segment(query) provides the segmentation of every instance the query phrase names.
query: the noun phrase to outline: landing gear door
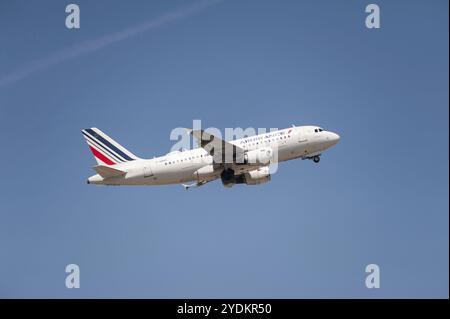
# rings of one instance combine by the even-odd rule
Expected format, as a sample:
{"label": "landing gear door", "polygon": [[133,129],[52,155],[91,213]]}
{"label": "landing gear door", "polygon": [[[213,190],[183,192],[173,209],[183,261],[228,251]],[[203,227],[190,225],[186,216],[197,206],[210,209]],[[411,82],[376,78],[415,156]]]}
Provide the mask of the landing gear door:
{"label": "landing gear door", "polygon": [[146,166],[144,168],[144,178],[153,176],[153,173],[151,169],[150,165]]}

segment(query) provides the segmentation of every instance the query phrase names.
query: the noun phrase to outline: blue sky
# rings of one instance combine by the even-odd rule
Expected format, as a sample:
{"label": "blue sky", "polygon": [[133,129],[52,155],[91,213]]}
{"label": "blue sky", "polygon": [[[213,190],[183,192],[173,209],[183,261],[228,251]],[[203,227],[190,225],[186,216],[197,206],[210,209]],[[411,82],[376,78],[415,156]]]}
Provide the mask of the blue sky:
{"label": "blue sky", "polygon": [[[381,29],[371,31],[365,27],[365,1],[222,1],[86,53],[84,47],[116,33],[196,5],[196,1],[76,1],[81,10],[81,29],[71,31],[64,26],[65,1],[0,1],[0,106],[2,182],[0,186],[0,297],[94,297],[205,298],[222,297],[289,298],[330,298],[431,297],[448,298],[449,274],[449,188],[448,1],[376,1],[381,9]],[[174,142],[168,139],[173,127],[191,127],[193,119],[200,119],[205,127],[280,127],[316,124],[341,134],[340,144],[325,153],[319,165],[299,160],[283,163],[270,183],[255,187],[239,185],[226,190],[219,181],[187,192],[179,185],[156,187],[100,187],[85,184],[95,163],[79,130],[96,125],[142,158],[166,154]],[[76,262],[81,268],[81,289],[65,288],[65,265]],[[381,289],[365,288],[365,265],[376,262],[381,268]],[[83,53],[67,57],[75,47]],[[42,63],[61,56],[57,63]]]}

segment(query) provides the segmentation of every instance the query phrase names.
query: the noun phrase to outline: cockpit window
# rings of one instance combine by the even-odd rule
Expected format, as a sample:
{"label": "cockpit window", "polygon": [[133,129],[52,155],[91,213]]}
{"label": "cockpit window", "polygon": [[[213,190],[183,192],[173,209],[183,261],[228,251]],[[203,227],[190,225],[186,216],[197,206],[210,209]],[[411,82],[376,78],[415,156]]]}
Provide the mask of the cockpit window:
{"label": "cockpit window", "polygon": [[320,132],[325,131],[321,128],[317,128],[313,131],[317,133]]}

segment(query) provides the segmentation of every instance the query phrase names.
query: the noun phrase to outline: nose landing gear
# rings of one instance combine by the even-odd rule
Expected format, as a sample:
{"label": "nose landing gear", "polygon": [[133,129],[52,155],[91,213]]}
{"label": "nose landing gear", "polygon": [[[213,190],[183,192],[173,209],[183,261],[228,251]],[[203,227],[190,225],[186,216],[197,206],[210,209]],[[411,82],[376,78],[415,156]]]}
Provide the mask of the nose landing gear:
{"label": "nose landing gear", "polygon": [[318,154],[318,155],[311,156],[305,157],[307,156],[303,157],[302,156],[302,160],[313,160],[315,164],[316,163],[319,163],[320,161],[320,155],[322,154]]}

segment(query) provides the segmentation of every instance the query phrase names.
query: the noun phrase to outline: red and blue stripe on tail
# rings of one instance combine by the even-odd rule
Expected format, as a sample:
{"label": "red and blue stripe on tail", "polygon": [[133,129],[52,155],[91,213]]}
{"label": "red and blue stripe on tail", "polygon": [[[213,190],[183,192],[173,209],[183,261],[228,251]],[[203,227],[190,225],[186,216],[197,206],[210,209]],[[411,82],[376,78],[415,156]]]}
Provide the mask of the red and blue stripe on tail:
{"label": "red and blue stripe on tail", "polygon": [[99,165],[114,165],[120,163],[131,161],[138,159],[139,158],[122,146],[107,135],[97,128],[90,128],[86,129],[83,129],[82,132],[87,142],[90,149]]}

